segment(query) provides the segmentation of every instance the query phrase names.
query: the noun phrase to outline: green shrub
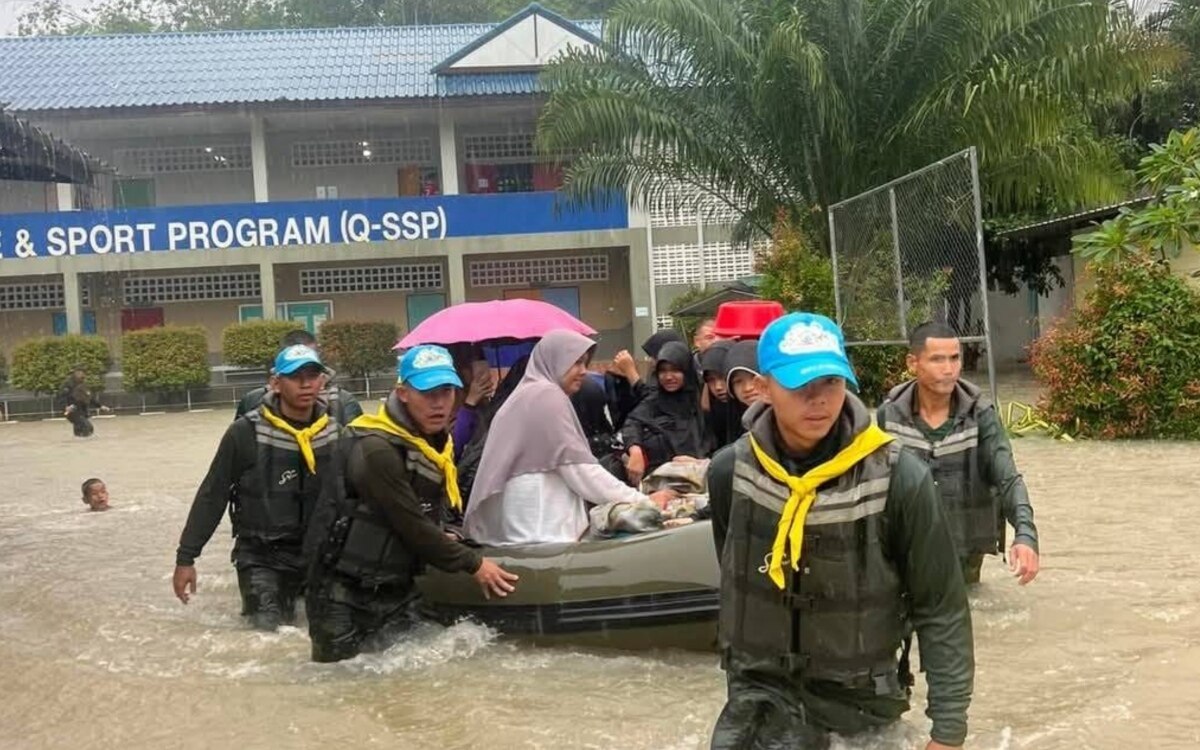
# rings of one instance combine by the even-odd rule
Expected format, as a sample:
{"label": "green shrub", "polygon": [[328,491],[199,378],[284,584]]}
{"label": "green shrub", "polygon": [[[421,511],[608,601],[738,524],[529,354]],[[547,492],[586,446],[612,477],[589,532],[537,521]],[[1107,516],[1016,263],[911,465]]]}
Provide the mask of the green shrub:
{"label": "green shrub", "polygon": [[207,385],[209,381],[208,348],[206,333],[204,327],[183,327],[167,326],[129,332],[122,336],[122,374],[125,389],[132,392],[176,392]]}
{"label": "green shrub", "polygon": [[323,361],[331,367],[354,377],[364,378],[372,373],[393,369],[396,365],[396,354],[392,350],[399,337],[397,324],[385,322],[327,321],[320,326],[319,339]]}
{"label": "green shrub", "polygon": [[835,314],[833,271],[827,251],[814,241],[804,228],[786,220],[781,216],[774,228],[770,249],[760,257],[759,264],[763,277],[761,291],[764,298],[780,302],[787,310],[817,313],[833,318]]}
{"label": "green shrub", "polygon": [[304,324],[293,321],[270,321],[260,320],[233,324],[225,328],[222,335],[222,349],[224,362],[228,365],[251,368],[270,368],[280,348],[280,342],[288,333],[304,329]]}
{"label": "green shrub", "polygon": [[69,335],[58,337],[46,337],[31,339],[20,344],[14,349],[11,370],[12,385],[16,388],[37,393],[56,393],[74,368],[79,367],[85,371],[87,384],[95,391],[102,390],[105,376],[112,364],[108,344],[104,339],[96,336]]}
{"label": "green shrub", "polygon": [[1200,438],[1200,296],[1164,264],[1143,253],[1093,267],[1097,283],[1071,320],[1058,325],[1034,343],[1031,349],[1031,367],[1044,389],[1039,405],[1046,420],[1076,436],[1103,438]]}

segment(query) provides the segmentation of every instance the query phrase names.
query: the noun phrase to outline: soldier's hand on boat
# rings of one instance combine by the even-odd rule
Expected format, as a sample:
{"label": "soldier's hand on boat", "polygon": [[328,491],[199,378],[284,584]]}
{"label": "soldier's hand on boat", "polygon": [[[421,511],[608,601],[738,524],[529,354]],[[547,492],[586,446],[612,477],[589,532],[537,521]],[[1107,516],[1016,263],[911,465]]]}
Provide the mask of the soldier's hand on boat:
{"label": "soldier's hand on boat", "polygon": [[649,497],[660,509],[665,510],[670,503],[680,497],[679,493],[672,489],[668,488],[652,493]]}
{"label": "soldier's hand on boat", "polygon": [[173,588],[176,596],[184,605],[188,604],[191,595],[195,594],[197,583],[197,576],[195,566],[176,566],[173,577]]}
{"label": "soldier's hand on boat", "polygon": [[510,573],[488,558],[483,558],[481,565],[472,576],[480,586],[486,599],[490,599],[493,594],[502,598],[515,590],[515,582],[520,578],[516,574]]}
{"label": "soldier's hand on boat", "polygon": [[1026,544],[1014,544],[1011,548],[1008,556],[1010,572],[1017,577],[1020,585],[1026,585],[1034,580],[1038,574],[1040,567],[1040,562],[1038,553]]}

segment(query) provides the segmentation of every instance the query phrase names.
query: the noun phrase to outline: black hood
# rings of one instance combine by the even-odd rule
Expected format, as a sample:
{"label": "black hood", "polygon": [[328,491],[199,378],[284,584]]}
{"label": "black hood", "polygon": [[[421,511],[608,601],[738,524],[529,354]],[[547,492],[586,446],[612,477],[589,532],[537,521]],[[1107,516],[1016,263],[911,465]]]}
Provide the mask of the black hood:
{"label": "black hood", "polygon": [[739,341],[731,347],[725,359],[725,367],[727,379],[732,375],[735,369],[746,370],[758,374],[758,360],[757,356],[758,344],[756,340]]}
{"label": "black hood", "polygon": [[724,380],[728,370],[728,356],[733,346],[733,342],[727,341],[717,341],[709,349],[700,355],[699,360],[701,370],[705,376],[711,373]]}
{"label": "black hood", "polygon": [[657,359],[661,350],[665,344],[672,342],[676,342],[683,345],[686,350],[686,343],[681,335],[676,331],[672,329],[663,329],[650,336],[642,345],[642,349],[650,358]]}

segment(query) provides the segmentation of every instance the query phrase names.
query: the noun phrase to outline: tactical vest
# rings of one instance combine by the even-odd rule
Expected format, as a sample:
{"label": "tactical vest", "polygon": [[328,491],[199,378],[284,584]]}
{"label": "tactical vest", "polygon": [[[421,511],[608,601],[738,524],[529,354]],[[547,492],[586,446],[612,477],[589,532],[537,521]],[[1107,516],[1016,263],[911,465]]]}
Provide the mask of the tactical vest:
{"label": "tactical vest", "polygon": [[828,681],[850,687],[872,689],[883,695],[900,691],[898,652],[907,630],[908,613],[899,571],[886,554],[885,510],[892,468],[900,448],[894,443],[873,453],[836,481],[821,489],[806,518],[801,565],[794,573],[786,560],[787,589],[779,590],[766,573],[780,517],[790,490],[772,479],[761,469],[746,437],[735,443],[735,469],[729,529],[721,556],[722,584],[719,628],[722,650],[736,659],[740,668],[789,677]]}
{"label": "tactical vest", "polygon": [[[323,563],[334,571],[358,580],[365,586],[397,585],[406,587],[412,585],[414,576],[420,572],[421,562],[413,553],[406,549],[400,536],[394,532],[388,518],[363,499],[359,498],[353,486],[346,480],[338,516],[334,524]],[[418,498],[425,515],[440,526],[446,522],[449,506],[443,472],[417,450],[399,437],[381,436],[400,451],[411,480],[414,493]],[[348,451],[362,436],[346,441]]]}
{"label": "tactical vest", "polygon": [[301,543],[321,489],[320,474],[329,468],[338,436],[338,425],[331,419],[328,425],[311,440],[316,462],[317,474],[310,473],[295,439],[262,418],[261,411],[257,410],[244,416],[255,426],[256,461],[237,479],[231,516],[235,536],[271,542]]}
{"label": "tactical vest", "polygon": [[950,433],[942,441],[932,442],[912,424],[896,420],[895,414],[902,406],[891,402],[885,407],[886,419],[882,427],[930,466],[960,556],[997,553],[1002,547],[1003,523],[997,500],[981,474],[978,452],[979,428],[973,412],[950,417],[956,421]]}

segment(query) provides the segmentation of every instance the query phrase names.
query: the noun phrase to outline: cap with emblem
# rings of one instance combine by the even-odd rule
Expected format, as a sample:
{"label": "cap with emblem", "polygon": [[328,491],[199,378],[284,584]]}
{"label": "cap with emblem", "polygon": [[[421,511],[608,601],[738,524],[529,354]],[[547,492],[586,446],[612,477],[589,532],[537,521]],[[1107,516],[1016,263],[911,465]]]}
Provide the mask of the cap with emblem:
{"label": "cap with emblem", "polygon": [[819,378],[834,376],[843,378],[857,391],[858,385],[854,372],[846,354],[843,332],[834,322],[825,316],[808,313],[791,313],[772,322],[764,331],[758,343],[758,361],[761,374],[772,378],[783,387],[791,390],[798,389]]}
{"label": "cap with emblem", "polygon": [[318,354],[313,348],[303,345],[294,345],[285,348],[278,353],[274,363],[273,371],[276,375],[285,376],[291,375],[307,366],[315,366],[324,372],[329,372],[322,362]]}
{"label": "cap with emblem", "polygon": [[428,391],[447,385],[462,388],[463,384],[454,366],[453,359],[449,352],[443,347],[434,345],[420,345],[409,350],[399,359],[398,371],[400,383],[420,391]]}

